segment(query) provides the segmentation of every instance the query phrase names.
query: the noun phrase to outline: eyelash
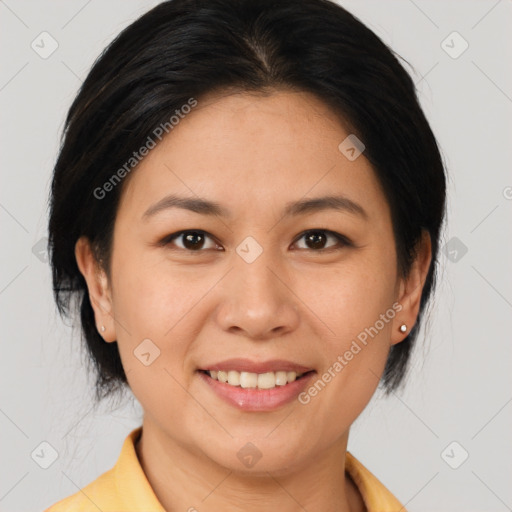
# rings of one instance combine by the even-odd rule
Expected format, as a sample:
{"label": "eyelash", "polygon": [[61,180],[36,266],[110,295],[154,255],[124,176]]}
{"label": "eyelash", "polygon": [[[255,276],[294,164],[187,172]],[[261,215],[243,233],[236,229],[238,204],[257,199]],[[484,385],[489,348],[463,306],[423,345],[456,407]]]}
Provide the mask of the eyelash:
{"label": "eyelash", "polygon": [[[316,228],[302,232],[297,238],[294,243],[295,244],[307,234],[316,233],[323,233],[336,239],[338,243],[338,247],[334,246],[320,249],[311,249],[307,248],[302,250],[319,253],[329,252],[333,250],[340,250],[345,247],[349,247],[354,246],[350,239],[343,235],[333,231],[325,229]],[[202,230],[188,229],[190,230],[184,230],[168,235],[161,240],[158,244],[160,246],[167,247],[176,239],[185,234],[191,233],[204,235],[209,238],[215,241],[214,237]],[[177,249],[185,251],[189,253],[200,253],[208,249],[189,250],[185,248],[177,247]]]}

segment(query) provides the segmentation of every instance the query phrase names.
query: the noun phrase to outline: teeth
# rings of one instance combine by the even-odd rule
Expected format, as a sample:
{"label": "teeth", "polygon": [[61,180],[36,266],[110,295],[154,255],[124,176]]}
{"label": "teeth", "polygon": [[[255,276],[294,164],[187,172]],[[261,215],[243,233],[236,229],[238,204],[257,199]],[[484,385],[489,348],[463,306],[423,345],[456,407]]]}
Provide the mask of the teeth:
{"label": "teeth", "polygon": [[213,371],[207,371],[211,378],[236,387],[266,389],[272,389],[278,386],[283,386],[294,381],[304,374],[298,374],[294,371],[286,371],[268,372],[259,374],[248,372],[239,372],[234,370],[226,371]]}
{"label": "teeth", "polygon": [[281,386],[286,384],[287,382],[287,372],[283,371],[279,371],[275,373],[275,384]]}
{"label": "teeth", "polygon": [[228,374],[228,383],[233,386],[237,386],[240,385],[240,373],[236,371],[229,371]]}
{"label": "teeth", "polygon": [[258,375],[257,386],[260,389],[271,389],[275,387],[276,386],[275,377],[275,373],[273,372],[266,372],[268,373],[260,374]]}
{"label": "teeth", "polygon": [[258,379],[258,375],[254,373],[242,372],[240,373],[239,374],[239,382],[241,387],[244,388],[256,388],[257,386]]}

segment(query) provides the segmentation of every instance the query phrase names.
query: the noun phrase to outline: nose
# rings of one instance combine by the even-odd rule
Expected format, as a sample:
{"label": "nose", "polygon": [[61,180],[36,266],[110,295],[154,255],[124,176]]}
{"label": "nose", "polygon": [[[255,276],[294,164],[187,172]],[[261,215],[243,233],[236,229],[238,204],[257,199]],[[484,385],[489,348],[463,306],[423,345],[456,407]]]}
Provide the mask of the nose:
{"label": "nose", "polygon": [[248,337],[255,340],[267,340],[294,331],[299,324],[299,316],[298,297],[294,294],[289,272],[284,269],[284,265],[276,264],[276,256],[270,250],[264,251],[253,263],[248,263],[237,254],[233,255],[233,267],[225,278],[219,306],[216,312],[218,324],[223,330]]}

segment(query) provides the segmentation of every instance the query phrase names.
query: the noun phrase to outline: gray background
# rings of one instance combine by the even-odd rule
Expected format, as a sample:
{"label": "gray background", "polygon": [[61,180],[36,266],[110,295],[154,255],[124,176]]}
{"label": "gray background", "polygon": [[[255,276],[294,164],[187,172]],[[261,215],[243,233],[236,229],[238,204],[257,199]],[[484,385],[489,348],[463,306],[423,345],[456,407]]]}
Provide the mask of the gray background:
{"label": "gray background", "polygon": [[[448,222],[443,241],[449,248],[441,257],[440,282],[427,331],[417,348],[406,390],[385,399],[378,392],[352,429],[348,448],[412,511],[512,511],[512,429],[512,346],[510,342],[512,297],[510,220],[512,208],[511,143],[512,82],[511,1],[351,1],[341,2],[414,66],[422,104],[441,147],[449,172]],[[141,406],[132,398],[123,405],[106,403],[98,410],[92,410],[91,384],[86,377],[78,333],[58,318],[52,299],[49,267],[40,248],[46,233],[48,188],[65,115],[76,92],[96,56],[119,31],[158,2],[150,1],[47,1],[0,1],[0,43],[2,64],[0,74],[1,164],[0,220],[2,237],[0,291],[1,330],[0,443],[0,511],[39,511],[83,487],[114,465],[126,434],[141,423]],[[30,456],[46,440],[58,452],[58,459],[45,470]],[[39,34],[45,30],[59,43],[56,51],[45,60],[31,48],[32,41],[41,46]],[[459,56],[464,41],[450,34],[456,30],[470,46]],[[465,450],[470,456],[455,470],[462,461]],[[44,49],[52,48],[47,38]]]}

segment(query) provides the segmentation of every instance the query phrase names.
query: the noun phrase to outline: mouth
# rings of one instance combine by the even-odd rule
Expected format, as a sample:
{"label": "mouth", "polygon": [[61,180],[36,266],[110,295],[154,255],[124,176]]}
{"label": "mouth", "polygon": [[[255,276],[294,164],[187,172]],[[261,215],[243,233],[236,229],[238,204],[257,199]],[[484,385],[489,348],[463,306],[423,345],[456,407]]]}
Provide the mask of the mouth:
{"label": "mouth", "polygon": [[315,372],[315,370],[312,370],[299,373],[292,371],[281,370],[258,373],[244,371],[230,370],[197,370],[213,380],[237,388],[263,390],[268,390],[285,386],[306,377]]}
{"label": "mouth", "polygon": [[262,361],[245,358],[232,358],[200,367],[195,371],[201,380],[213,394],[225,402],[238,409],[248,412],[270,412],[292,403],[302,391],[306,388],[317,372],[313,368],[285,359],[277,359]]}
{"label": "mouth", "polygon": [[267,412],[274,411],[294,402],[300,394],[310,383],[316,373],[316,370],[307,370],[301,373],[289,369],[287,370],[268,371],[261,373],[233,370],[209,370],[201,369],[196,372],[209,390],[220,399],[236,409],[248,412]]}

